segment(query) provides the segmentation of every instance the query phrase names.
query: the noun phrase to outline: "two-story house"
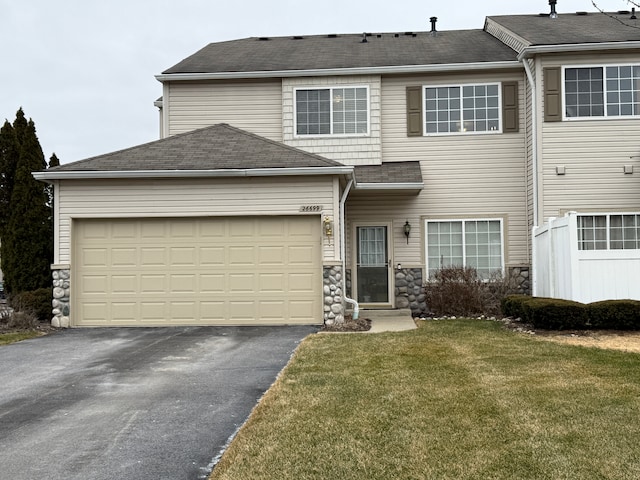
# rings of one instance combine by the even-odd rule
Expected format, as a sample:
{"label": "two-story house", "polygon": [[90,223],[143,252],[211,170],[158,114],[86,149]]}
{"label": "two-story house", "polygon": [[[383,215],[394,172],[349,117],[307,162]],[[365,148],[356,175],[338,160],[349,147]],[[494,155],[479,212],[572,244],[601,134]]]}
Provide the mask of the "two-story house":
{"label": "two-story house", "polygon": [[[640,261],[640,98],[640,34],[629,12],[487,17],[484,30],[438,31],[435,18],[426,32],[375,33],[251,38],[211,44],[157,76],[163,88],[159,106],[161,140],[58,167],[34,175],[55,185],[54,324],[78,326],[117,325],[276,324],[340,322],[351,298],[363,307],[427,309],[421,286],[439,266],[472,265],[484,276],[499,270],[530,292],[532,275],[536,291],[567,296],[547,289],[560,283],[552,274],[564,271],[565,257],[556,253],[567,245],[596,261],[624,258],[626,266]],[[544,241],[556,231],[545,223],[570,211],[574,230],[565,243]],[[581,273],[571,268],[564,277]]]}

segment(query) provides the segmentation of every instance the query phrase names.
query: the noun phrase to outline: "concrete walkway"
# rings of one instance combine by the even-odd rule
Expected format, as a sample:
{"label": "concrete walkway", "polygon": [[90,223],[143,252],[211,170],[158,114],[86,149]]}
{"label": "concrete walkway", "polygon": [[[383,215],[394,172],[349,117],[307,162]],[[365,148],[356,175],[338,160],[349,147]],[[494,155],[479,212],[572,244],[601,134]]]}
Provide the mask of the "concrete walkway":
{"label": "concrete walkway", "polygon": [[372,323],[371,329],[367,333],[395,332],[412,330],[417,328],[409,309],[399,309],[397,310],[360,310],[360,318],[367,318],[371,319]]}

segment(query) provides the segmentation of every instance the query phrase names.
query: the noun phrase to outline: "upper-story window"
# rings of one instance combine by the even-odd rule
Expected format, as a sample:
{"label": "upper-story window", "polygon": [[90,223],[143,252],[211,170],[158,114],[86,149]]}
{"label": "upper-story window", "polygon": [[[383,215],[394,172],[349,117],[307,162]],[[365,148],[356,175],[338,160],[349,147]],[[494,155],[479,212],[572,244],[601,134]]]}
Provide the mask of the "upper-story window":
{"label": "upper-story window", "polygon": [[607,214],[605,215],[581,215],[577,217],[578,225],[578,244],[579,250],[617,250],[640,249],[640,214]]}
{"label": "upper-story window", "polygon": [[640,116],[640,65],[616,65],[612,66],[565,67],[564,72],[565,104],[565,118],[622,117]]}
{"label": "upper-story window", "polygon": [[295,89],[296,123],[295,127],[296,135],[303,136],[312,135],[316,136],[329,135],[367,135],[369,131],[369,101],[368,87],[363,86],[355,87],[339,87],[304,89]]}
{"label": "upper-story window", "polygon": [[424,87],[425,109],[425,134],[478,133],[499,133],[501,129],[501,101],[499,84],[479,84],[475,85],[430,86]]}

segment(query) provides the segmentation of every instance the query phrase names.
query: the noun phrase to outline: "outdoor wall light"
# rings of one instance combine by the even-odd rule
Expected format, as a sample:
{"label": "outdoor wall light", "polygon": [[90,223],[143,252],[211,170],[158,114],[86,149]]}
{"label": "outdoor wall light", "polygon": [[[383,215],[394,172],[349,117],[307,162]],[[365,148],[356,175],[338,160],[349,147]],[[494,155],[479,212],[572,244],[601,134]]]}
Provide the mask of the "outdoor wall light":
{"label": "outdoor wall light", "polygon": [[407,219],[404,225],[403,231],[404,229],[404,234],[407,240],[407,245],[409,242],[409,238],[411,230],[411,226]]}
{"label": "outdoor wall light", "polygon": [[323,226],[324,232],[327,237],[331,237],[333,234],[333,225],[330,218],[331,217],[325,216],[323,222]]}

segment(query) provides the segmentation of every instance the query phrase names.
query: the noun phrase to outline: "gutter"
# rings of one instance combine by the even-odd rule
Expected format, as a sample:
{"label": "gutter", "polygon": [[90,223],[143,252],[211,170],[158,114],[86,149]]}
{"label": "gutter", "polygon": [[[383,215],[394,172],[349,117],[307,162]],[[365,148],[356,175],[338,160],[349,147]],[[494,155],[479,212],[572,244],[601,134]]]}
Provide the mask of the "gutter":
{"label": "gutter", "polygon": [[362,67],[296,70],[253,71],[245,72],[216,72],[160,74],[154,77],[160,82],[173,81],[220,80],[235,79],[258,78],[294,77],[333,76],[398,74],[427,73],[457,71],[464,71],[508,69],[520,68],[520,61],[502,61],[500,62],[484,62],[441,64]]}
{"label": "gutter", "polygon": [[121,171],[61,171],[49,170],[32,172],[33,177],[37,180],[45,181],[54,180],[110,179],[175,178],[182,178],[249,177],[291,176],[314,175],[353,175],[354,167],[348,166],[336,166],[332,167],[288,168],[242,169],[194,170],[143,170]]}
{"label": "gutter", "polygon": [[345,204],[349,193],[355,181],[355,173],[352,172],[351,177],[340,199],[339,207],[340,223],[340,233],[341,237],[340,242],[340,253],[342,261],[343,294],[344,301],[352,305],[353,305],[353,319],[357,320],[359,316],[359,304],[354,300],[347,297],[346,292],[346,236],[345,213]]}
{"label": "gutter", "polygon": [[625,42],[612,42],[592,43],[570,44],[548,45],[542,45],[526,47],[518,56],[518,62],[538,54],[577,52],[589,52],[605,50],[626,50],[635,48],[640,50],[640,41],[629,41]]}

